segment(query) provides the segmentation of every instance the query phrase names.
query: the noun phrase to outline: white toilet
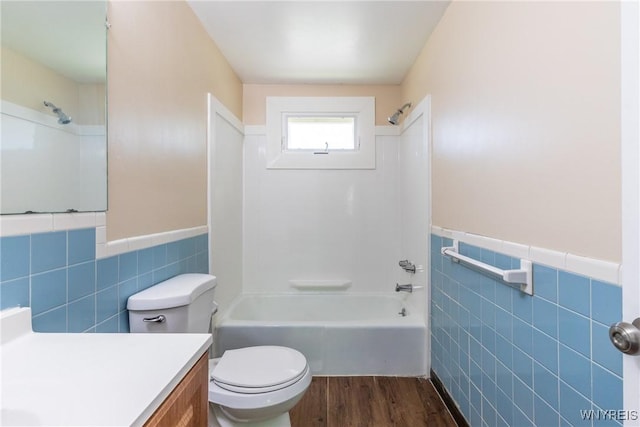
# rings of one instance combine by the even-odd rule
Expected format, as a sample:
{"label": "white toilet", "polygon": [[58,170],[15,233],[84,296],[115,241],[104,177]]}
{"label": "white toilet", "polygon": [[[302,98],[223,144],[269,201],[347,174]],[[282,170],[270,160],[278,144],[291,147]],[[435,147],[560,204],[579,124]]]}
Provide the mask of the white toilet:
{"label": "white toilet", "polygon": [[[299,401],[310,384],[312,376],[305,357],[294,349],[277,346],[257,346],[226,351],[221,358],[209,360],[209,426],[216,427],[250,426],[255,427],[290,427],[289,410]],[[212,314],[217,306],[213,299],[216,282],[215,276],[203,274],[183,274],[162,282],[129,297],[127,307],[129,311],[130,329],[132,333],[208,333]]]}

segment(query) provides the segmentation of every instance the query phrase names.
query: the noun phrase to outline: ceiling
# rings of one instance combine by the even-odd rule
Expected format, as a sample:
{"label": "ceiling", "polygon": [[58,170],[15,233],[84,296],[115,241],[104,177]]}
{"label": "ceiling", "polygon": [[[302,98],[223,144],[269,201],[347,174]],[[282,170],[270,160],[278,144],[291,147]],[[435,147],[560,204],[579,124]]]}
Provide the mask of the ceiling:
{"label": "ceiling", "polygon": [[450,1],[375,1],[355,0],[333,1],[247,1],[187,0],[197,16],[243,83],[254,84],[400,84],[448,5]]}

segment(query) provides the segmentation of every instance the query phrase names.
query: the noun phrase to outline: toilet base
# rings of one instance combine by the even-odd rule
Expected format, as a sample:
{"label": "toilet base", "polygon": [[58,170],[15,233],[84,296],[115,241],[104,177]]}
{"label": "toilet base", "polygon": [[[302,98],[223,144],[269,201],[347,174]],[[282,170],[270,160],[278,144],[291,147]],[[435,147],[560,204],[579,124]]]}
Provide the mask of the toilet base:
{"label": "toilet base", "polygon": [[240,422],[234,421],[227,417],[222,411],[219,406],[211,403],[209,404],[208,427],[291,427],[289,413],[287,412],[271,419],[254,422]]}

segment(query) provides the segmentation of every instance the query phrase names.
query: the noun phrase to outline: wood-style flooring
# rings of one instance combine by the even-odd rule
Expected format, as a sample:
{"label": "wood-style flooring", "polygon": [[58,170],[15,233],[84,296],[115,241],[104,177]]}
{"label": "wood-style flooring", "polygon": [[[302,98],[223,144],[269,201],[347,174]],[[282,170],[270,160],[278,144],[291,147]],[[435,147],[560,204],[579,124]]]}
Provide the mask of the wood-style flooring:
{"label": "wood-style flooring", "polygon": [[314,377],[309,388],[301,400],[290,412],[292,427],[420,427],[424,426],[435,427],[457,427],[455,422],[429,380],[420,378],[388,377]]}

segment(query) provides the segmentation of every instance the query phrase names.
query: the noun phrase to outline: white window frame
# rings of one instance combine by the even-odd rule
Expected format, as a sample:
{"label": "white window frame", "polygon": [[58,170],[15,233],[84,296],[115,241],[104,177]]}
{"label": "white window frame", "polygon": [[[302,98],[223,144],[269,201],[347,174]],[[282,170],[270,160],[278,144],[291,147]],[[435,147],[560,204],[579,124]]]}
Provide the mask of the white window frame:
{"label": "white window frame", "polygon": [[[266,102],[267,153],[267,169],[375,169],[375,97],[267,97]],[[356,116],[355,150],[329,150],[328,154],[310,150],[287,150],[284,141],[286,120],[286,116],[309,115]]]}

